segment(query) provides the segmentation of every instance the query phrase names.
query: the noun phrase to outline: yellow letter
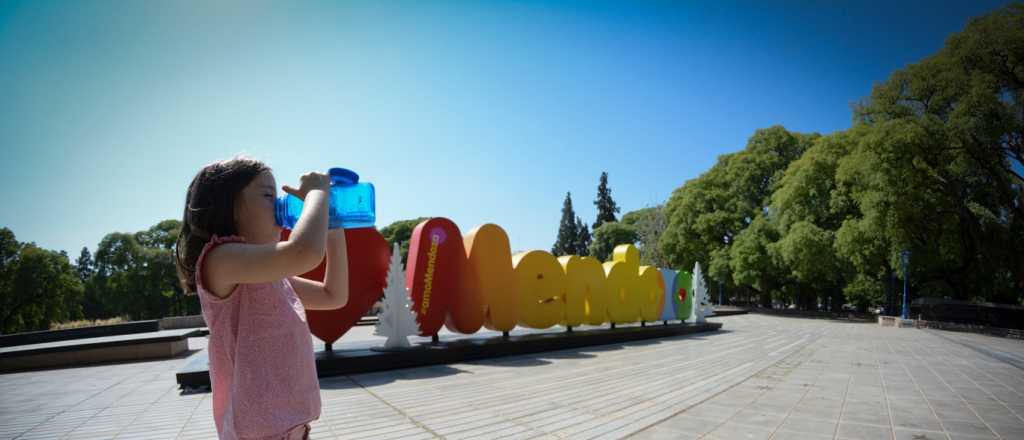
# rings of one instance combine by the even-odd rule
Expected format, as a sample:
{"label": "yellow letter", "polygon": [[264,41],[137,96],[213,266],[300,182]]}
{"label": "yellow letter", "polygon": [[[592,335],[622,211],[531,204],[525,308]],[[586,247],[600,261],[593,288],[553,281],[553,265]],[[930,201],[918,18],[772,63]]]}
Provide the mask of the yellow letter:
{"label": "yellow letter", "polygon": [[625,323],[637,321],[640,315],[640,298],[642,294],[638,280],[639,266],[639,252],[634,245],[617,245],[613,252],[613,261],[605,262],[603,266],[606,277],[606,283],[610,298],[608,309],[608,315],[613,323]]}
{"label": "yellow letter", "polygon": [[562,296],[565,290],[565,275],[561,266],[554,256],[544,251],[535,250],[516,254],[512,258],[517,288],[517,303],[519,324],[526,327],[542,329],[556,325],[563,320],[563,305]]}
{"label": "yellow letter", "polygon": [[558,261],[562,266],[566,275],[565,302],[565,326],[576,326],[584,323],[592,325],[601,325],[609,319],[607,313],[609,297],[606,288],[604,272],[600,262],[596,259],[591,257],[580,257],[572,255],[559,257]]}
{"label": "yellow letter", "polygon": [[651,322],[656,321],[661,317],[665,294],[664,280],[658,268],[651,266],[641,266],[639,270],[639,283],[641,287],[641,318],[645,321]]}

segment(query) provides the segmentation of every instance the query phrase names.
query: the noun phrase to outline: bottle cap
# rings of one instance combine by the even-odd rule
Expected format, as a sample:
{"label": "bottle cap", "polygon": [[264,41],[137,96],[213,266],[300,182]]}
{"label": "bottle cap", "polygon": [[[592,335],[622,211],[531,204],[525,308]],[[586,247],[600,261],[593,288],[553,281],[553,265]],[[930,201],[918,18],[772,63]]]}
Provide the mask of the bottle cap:
{"label": "bottle cap", "polygon": [[349,185],[358,183],[359,179],[358,174],[351,170],[343,168],[330,168],[328,173],[331,179],[332,185]]}

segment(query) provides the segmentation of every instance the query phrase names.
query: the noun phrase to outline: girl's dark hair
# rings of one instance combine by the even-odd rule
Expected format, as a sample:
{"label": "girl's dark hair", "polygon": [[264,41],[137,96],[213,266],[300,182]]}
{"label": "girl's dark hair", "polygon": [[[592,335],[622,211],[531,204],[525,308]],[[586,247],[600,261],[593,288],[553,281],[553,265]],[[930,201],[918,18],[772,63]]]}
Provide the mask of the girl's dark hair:
{"label": "girl's dark hair", "polygon": [[236,199],[242,190],[257,176],[270,168],[260,161],[245,157],[235,158],[210,164],[204,167],[196,174],[188,188],[181,229],[177,238],[175,254],[179,280],[185,292],[193,295],[196,291],[196,263],[203,248],[213,235],[225,236],[238,234],[234,220],[234,209]]}

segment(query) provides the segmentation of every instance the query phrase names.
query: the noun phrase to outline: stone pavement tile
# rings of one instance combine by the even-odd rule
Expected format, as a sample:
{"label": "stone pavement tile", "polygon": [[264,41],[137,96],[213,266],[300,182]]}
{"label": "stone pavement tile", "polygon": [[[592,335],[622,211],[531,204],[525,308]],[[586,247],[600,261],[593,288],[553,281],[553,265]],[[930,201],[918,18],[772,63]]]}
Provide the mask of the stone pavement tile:
{"label": "stone pavement tile", "polygon": [[1024,421],[1015,415],[996,412],[994,411],[989,412],[982,409],[976,409],[976,412],[980,415],[984,422],[995,430],[995,426],[1024,426]]}
{"label": "stone pavement tile", "polygon": [[516,431],[518,429],[523,430],[528,428],[512,422],[503,421],[497,421],[489,425],[483,426],[447,434],[445,438],[454,440],[465,439],[493,437],[506,430]]}
{"label": "stone pavement tile", "polygon": [[848,400],[866,402],[884,403],[886,401],[884,391],[881,387],[862,388],[851,384],[845,399]]}
{"label": "stone pavement tile", "polygon": [[787,414],[791,411],[796,404],[795,402],[790,403],[788,402],[776,402],[766,399],[760,399],[752,403],[744,408],[746,409],[765,413],[778,414],[784,417]]}
{"label": "stone pavement tile", "polygon": [[996,433],[1003,438],[1008,439],[1024,439],[1024,423],[1016,422],[1012,423],[989,423],[988,426]]}
{"label": "stone pavement tile", "polygon": [[936,407],[935,412],[938,418],[945,424],[949,422],[981,423],[982,421],[971,409],[961,410],[953,410],[945,408]]}
{"label": "stone pavement tile", "polygon": [[[415,425],[405,425],[402,429],[380,434],[365,435],[365,433],[360,434],[359,438],[364,438],[376,440],[404,440],[412,438],[436,438],[436,436]],[[324,435],[314,435],[311,437],[318,439]],[[335,436],[339,438],[343,438],[344,434]],[[322,430],[325,434],[333,431]]]}
{"label": "stone pavement tile", "polygon": [[756,402],[767,402],[779,404],[786,404],[792,406],[799,402],[803,397],[805,393],[805,389],[781,389],[777,388],[768,391],[761,395]]}
{"label": "stone pavement tile", "polygon": [[828,407],[808,405],[801,403],[794,408],[791,414],[797,416],[809,418],[814,418],[828,420],[837,420],[841,414],[841,407]]}
{"label": "stone pavement tile", "polygon": [[858,424],[841,422],[838,429],[837,434],[837,439],[856,440],[874,440],[891,438],[893,434],[892,429],[888,426],[882,426]]}
{"label": "stone pavement tile", "polygon": [[804,397],[804,399],[800,401],[800,405],[805,406],[812,406],[820,408],[831,409],[838,410],[843,407],[843,397],[832,397],[812,396],[808,395],[808,397]]}
{"label": "stone pavement tile", "polygon": [[784,415],[773,413],[766,413],[747,409],[743,409],[726,422],[728,424],[739,424],[757,427],[772,430],[776,429],[783,422]]}
{"label": "stone pavement tile", "polygon": [[911,429],[927,431],[943,431],[942,427],[938,419],[928,411],[910,411],[893,409],[892,417],[892,421],[894,428]]}
{"label": "stone pavement tile", "polygon": [[716,396],[707,402],[721,405],[746,405],[756,400],[762,393],[754,391],[740,390],[732,389]]}
{"label": "stone pavement tile", "polygon": [[894,440],[947,440],[950,438],[943,432],[939,431],[917,430],[906,430],[897,428],[894,432]]}
{"label": "stone pavement tile", "polygon": [[891,420],[888,413],[874,413],[860,412],[856,413],[844,414],[840,420],[841,423],[847,423],[871,425],[884,426],[891,426]]}
{"label": "stone pavement tile", "polygon": [[972,403],[995,404],[1000,402],[985,390],[975,387],[969,388],[957,388],[953,390],[964,400]]}
{"label": "stone pavement tile", "polygon": [[670,418],[660,423],[656,426],[668,428],[678,431],[698,435],[706,433],[712,430],[721,423],[713,420],[699,418],[687,415],[685,413]]}
{"label": "stone pavement tile", "polygon": [[658,425],[639,432],[629,437],[630,439],[643,440],[693,440],[698,438],[696,434],[687,433]]}
{"label": "stone pavement tile", "polygon": [[1019,416],[1024,417],[1024,404],[1007,404],[1006,406],[1012,411]]}
{"label": "stone pavement tile", "polygon": [[986,436],[973,436],[961,434],[946,433],[950,436],[950,440],[1001,440],[994,435]]}
{"label": "stone pavement tile", "polygon": [[711,420],[717,422],[722,422],[731,417],[739,411],[741,407],[733,406],[718,405],[710,403],[702,403],[698,405],[687,409],[683,414],[694,417]]}
{"label": "stone pavement tile", "polygon": [[703,438],[719,440],[765,440],[769,439],[773,431],[768,429],[745,425],[741,425],[732,423],[726,423],[712,431]]}
{"label": "stone pavement tile", "polygon": [[833,435],[824,435],[812,434],[801,432],[785,431],[779,430],[772,435],[771,440],[833,440]]}
{"label": "stone pavement tile", "polygon": [[969,421],[978,420],[968,403],[961,401],[929,401],[934,411],[939,418],[943,420],[965,420]]}
{"label": "stone pavement tile", "polygon": [[992,436],[994,433],[984,424],[979,421],[975,422],[970,421],[948,420],[943,420],[942,423],[945,431],[951,434],[958,434],[972,436]]}
{"label": "stone pavement tile", "polygon": [[832,436],[836,431],[836,422],[819,419],[804,418],[796,416],[791,416],[784,421],[782,425],[778,428],[781,431],[788,431],[811,434],[824,435]]}

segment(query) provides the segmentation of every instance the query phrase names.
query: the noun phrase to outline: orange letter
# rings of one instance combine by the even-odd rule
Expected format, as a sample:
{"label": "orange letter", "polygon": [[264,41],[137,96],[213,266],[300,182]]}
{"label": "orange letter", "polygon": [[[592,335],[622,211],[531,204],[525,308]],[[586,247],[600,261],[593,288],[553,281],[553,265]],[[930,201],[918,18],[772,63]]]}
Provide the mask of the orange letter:
{"label": "orange letter", "polygon": [[485,224],[474,229],[464,237],[464,245],[468,256],[467,271],[475,275],[478,297],[482,299],[485,318],[484,324],[488,329],[500,331],[511,331],[517,324],[516,296],[516,281],[513,270],[508,236],[502,228],[493,224]]}

